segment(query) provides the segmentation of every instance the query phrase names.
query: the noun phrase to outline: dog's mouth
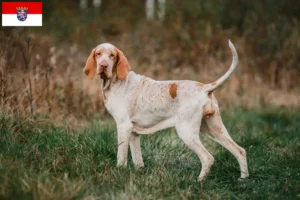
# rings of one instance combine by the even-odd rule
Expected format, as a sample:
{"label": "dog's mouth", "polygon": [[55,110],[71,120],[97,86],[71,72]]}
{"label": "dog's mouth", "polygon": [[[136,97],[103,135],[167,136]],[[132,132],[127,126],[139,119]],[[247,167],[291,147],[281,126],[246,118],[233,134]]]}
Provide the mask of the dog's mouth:
{"label": "dog's mouth", "polygon": [[105,80],[109,80],[111,77],[112,76],[109,76],[106,70],[104,70],[100,72],[99,75],[101,79]]}
{"label": "dog's mouth", "polygon": [[107,75],[106,71],[102,71],[99,75],[100,77],[103,81],[103,87],[104,89],[108,87],[107,86],[108,80],[111,78]]}
{"label": "dog's mouth", "polygon": [[108,78],[107,74],[105,72],[101,72],[100,74],[100,78],[104,80],[107,80]]}

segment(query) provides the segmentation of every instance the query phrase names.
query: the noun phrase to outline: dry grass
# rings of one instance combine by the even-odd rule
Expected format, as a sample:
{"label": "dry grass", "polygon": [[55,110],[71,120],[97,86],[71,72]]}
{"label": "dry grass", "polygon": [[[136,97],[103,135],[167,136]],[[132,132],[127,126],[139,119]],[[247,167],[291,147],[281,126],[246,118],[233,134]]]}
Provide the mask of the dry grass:
{"label": "dry grass", "polygon": [[23,35],[18,31],[3,39],[1,43],[2,47],[1,52],[3,56],[1,62],[1,110],[5,112],[31,116],[38,115],[46,115],[53,116],[59,119],[68,115],[80,118],[80,116],[88,116],[94,113],[93,110],[97,109],[101,112],[101,106],[100,97],[91,97],[82,85],[82,79],[79,65],[84,63],[84,58],[77,56],[81,54],[76,49],[76,47],[68,46],[61,48],[56,47],[49,37],[42,37]]}
{"label": "dry grass", "polygon": [[[230,108],[240,106],[251,108],[259,108],[267,106],[292,107],[298,107],[300,102],[299,89],[296,87],[299,83],[297,68],[286,67],[278,68],[276,59],[267,61],[261,57],[257,57],[257,53],[253,53],[256,47],[251,43],[247,37],[242,36],[238,37],[229,31],[221,31],[212,36],[209,40],[200,40],[184,39],[182,35],[172,34],[179,28],[175,26],[170,30],[158,24],[138,24],[137,28],[116,36],[108,34],[100,37],[93,36],[87,41],[88,45],[92,41],[92,46],[79,43],[58,43],[51,34],[39,33],[30,30],[20,29],[13,29],[7,33],[1,31],[0,66],[0,104],[1,112],[12,113],[29,116],[42,116],[46,118],[55,118],[59,123],[64,118],[72,124],[77,124],[83,119],[89,119],[94,116],[106,114],[102,100],[98,77],[91,82],[82,72],[82,68],[91,49],[99,43],[110,42],[116,45],[125,52],[134,71],[158,80],[173,79],[189,79],[208,83],[216,80],[227,70],[231,62],[231,54],[227,43],[230,38],[236,46],[239,56],[239,66],[227,83],[215,92],[222,108]],[[83,32],[83,28],[79,26],[78,33],[79,37]],[[269,66],[265,65],[255,66],[267,62]],[[155,30],[160,29],[159,34]]]}

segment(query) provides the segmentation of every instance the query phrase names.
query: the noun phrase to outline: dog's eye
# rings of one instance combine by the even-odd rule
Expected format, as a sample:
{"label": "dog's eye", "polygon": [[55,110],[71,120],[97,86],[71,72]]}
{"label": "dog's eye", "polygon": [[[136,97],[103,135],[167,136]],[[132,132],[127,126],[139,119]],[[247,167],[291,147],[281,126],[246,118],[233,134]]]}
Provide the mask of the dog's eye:
{"label": "dog's eye", "polygon": [[95,54],[97,55],[95,56],[101,56],[101,53],[99,52]]}
{"label": "dog's eye", "polygon": [[113,59],[114,59],[115,55],[114,54],[110,54],[110,58]]}

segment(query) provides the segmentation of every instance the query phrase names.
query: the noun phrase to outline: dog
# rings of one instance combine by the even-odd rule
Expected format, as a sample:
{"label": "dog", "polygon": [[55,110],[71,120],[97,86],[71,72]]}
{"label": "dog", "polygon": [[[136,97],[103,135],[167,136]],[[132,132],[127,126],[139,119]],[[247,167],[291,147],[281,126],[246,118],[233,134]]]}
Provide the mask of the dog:
{"label": "dog", "polygon": [[200,131],[224,147],[232,153],[238,161],[241,172],[241,178],[243,179],[249,176],[246,155],[246,151],[233,141],[222,121],[218,104],[213,92],[228,79],[237,66],[238,62],[238,56],[235,48],[229,39],[229,44],[233,57],[232,63],[228,71],[216,81],[209,84],[188,80],[179,80],[157,81],[133,72],[123,52],[113,45],[108,43],[104,43],[97,46],[92,51],[87,60],[83,72],[92,80],[96,74],[100,76],[102,90],[105,106],[116,122],[118,135],[118,143],[117,166],[127,166],[128,146],[130,145],[131,152],[134,164],[138,169],[144,166],[140,145],[140,135],[147,134],[151,134],[167,128],[174,127],[180,139],[184,142],[186,146],[197,154],[201,162],[202,166],[198,181],[204,180],[214,162],[214,158],[201,143],[199,135]]}

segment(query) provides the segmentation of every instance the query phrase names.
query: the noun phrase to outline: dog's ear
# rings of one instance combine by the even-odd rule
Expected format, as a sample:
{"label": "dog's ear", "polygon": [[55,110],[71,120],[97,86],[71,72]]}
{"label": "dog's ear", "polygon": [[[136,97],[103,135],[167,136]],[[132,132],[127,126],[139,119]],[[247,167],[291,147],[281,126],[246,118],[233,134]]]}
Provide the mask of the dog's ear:
{"label": "dog's ear", "polygon": [[131,69],[127,59],[123,53],[124,52],[120,51],[117,47],[116,49],[117,53],[117,75],[118,79],[123,80],[127,77],[128,74]]}
{"label": "dog's ear", "polygon": [[86,64],[83,70],[84,73],[92,80],[94,78],[96,71],[95,53],[95,49],[93,49],[91,53],[87,59]]}

